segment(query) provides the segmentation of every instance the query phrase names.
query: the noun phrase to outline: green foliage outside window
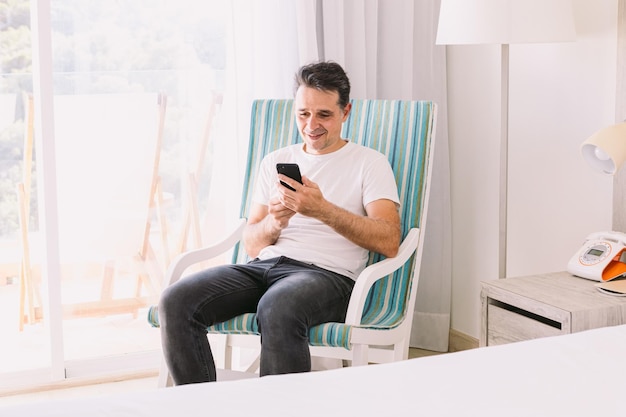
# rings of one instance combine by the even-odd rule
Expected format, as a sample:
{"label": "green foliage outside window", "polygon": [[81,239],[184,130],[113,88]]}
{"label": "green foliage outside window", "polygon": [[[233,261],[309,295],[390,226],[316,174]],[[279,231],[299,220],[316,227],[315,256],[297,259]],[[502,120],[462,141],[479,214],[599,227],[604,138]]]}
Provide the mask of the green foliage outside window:
{"label": "green foliage outside window", "polygon": [[[222,19],[210,10],[220,5],[220,1],[183,0],[173,1],[131,0],[106,1],[56,0],[51,3],[54,94],[87,94],[143,92],[164,92],[174,99],[169,101],[163,147],[161,167],[164,189],[179,194],[179,169],[174,162],[177,158],[178,131],[175,127],[184,107],[184,95],[177,96],[180,75],[206,65],[217,71],[224,69],[225,59]],[[12,95],[15,99],[15,115],[12,123],[7,126],[0,126],[0,237],[15,237],[18,229],[16,186],[22,179],[22,163],[24,144],[23,93],[32,91],[32,63],[30,17],[30,0],[0,0],[0,95]],[[31,192],[31,227],[36,228],[36,154],[33,163],[33,188]]]}

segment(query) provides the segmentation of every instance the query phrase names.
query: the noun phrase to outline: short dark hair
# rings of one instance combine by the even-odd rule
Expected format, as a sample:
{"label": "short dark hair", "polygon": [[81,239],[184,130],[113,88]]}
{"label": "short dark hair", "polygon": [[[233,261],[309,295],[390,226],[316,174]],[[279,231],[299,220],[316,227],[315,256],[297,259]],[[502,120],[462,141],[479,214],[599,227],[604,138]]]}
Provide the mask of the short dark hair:
{"label": "short dark hair", "polygon": [[335,91],[339,94],[338,104],[342,109],[350,102],[350,83],[347,75],[340,65],[331,61],[314,63],[303,66],[297,71],[295,78],[295,92],[300,86],[304,86],[327,92]]}

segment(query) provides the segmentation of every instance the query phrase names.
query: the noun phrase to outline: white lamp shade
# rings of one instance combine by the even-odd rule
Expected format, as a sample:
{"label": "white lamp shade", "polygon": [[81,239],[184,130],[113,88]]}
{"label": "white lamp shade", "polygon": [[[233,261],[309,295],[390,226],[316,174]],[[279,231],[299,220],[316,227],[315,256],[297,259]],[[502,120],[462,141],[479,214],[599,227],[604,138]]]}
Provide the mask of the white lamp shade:
{"label": "white lamp shade", "polygon": [[581,146],[581,152],[585,160],[594,168],[608,174],[614,175],[626,159],[626,123],[620,123],[603,129],[597,132],[586,140]]}
{"label": "white lamp shade", "polygon": [[566,42],[575,40],[575,30],[571,0],[441,0],[439,21],[436,44],[496,44]]}

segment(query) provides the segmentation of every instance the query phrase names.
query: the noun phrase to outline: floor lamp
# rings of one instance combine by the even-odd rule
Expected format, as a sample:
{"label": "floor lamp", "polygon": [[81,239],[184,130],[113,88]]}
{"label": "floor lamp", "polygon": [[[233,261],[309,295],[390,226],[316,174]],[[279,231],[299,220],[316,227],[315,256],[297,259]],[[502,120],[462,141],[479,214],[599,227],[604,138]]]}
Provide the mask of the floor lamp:
{"label": "floor lamp", "polygon": [[571,0],[441,0],[436,45],[501,44],[501,118],[499,214],[499,241],[498,278],[506,278],[508,152],[509,62],[509,44],[520,43],[541,43],[575,41],[575,33]]}

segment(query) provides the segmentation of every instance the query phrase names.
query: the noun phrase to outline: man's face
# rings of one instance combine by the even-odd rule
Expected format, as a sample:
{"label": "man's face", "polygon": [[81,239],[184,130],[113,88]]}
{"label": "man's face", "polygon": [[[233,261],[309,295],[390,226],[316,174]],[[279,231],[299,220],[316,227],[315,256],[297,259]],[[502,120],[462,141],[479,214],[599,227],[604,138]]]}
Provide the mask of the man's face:
{"label": "man's face", "polygon": [[305,152],[313,154],[325,154],[337,150],[343,146],[341,135],[342,124],[348,116],[351,105],[349,103],[344,110],[338,104],[339,95],[336,91],[326,92],[301,85],[296,92],[295,103],[296,121],[301,135],[305,143]]}

